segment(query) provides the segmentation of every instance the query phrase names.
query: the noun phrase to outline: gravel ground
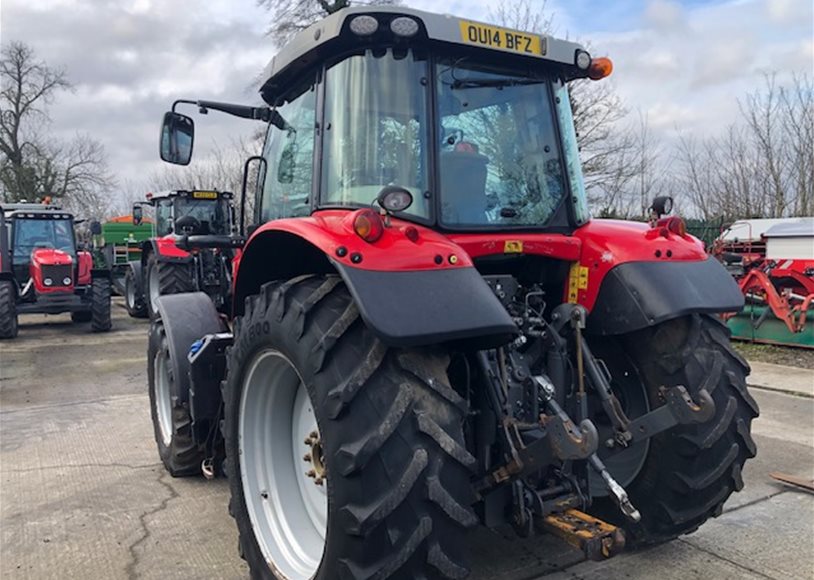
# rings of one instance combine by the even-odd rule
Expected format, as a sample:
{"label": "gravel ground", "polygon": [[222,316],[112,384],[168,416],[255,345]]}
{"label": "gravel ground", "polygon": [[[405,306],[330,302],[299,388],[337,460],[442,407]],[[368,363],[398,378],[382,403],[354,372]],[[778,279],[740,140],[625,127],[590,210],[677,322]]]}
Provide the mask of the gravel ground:
{"label": "gravel ground", "polygon": [[763,362],[809,369],[814,369],[814,349],[806,349],[760,344],[744,342],[733,342],[734,346],[742,356],[748,360]]}

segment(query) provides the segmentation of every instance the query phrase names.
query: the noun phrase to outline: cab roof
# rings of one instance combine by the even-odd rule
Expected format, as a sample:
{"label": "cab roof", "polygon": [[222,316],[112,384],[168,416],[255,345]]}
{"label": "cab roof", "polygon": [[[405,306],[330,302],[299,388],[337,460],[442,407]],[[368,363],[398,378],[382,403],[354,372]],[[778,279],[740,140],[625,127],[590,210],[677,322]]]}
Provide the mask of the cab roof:
{"label": "cab roof", "polygon": [[219,191],[214,189],[206,190],[195,189],[193,190],[172,190],[155,193],[147,193],[147,200],[151,202],[160,199],[179,197],[198,197],[202,199],[208,199],[223,198],[230,199],[234,197],[233,193],[228,191]]}
{"label": "cab roof", "polygon": [[69,211],[62,210],[60,206],[39,204],[40,203],[14,203],[12,204],[4,204],[0,205],[0,212],[7,218],[57,219],[72,219],[73,215]]}
{"label": "cab roof", "polygon": [[[448,46],[504,55],[508,59],[552,64],[566,70],[570,78],[587,75],[576,66],[576,54],[586,49],[580,44],[544,35],[518,31],[448,15],[431,13],[399,6],[362,6],[345,8],[321,20],[300,32],[275,55],[264,71],[261,92],[265,100],[272,105],[284,92],[296,75],[342,53],[377,46]],[[393,21],[400,18],[410,18],[418,24],[418,30],[414,35],[407,37],[395,35],[391,27]],[[352,32],[351,23],[360,16],[368,16],[376,19],[378,26],[371,34],[362,35]]]}

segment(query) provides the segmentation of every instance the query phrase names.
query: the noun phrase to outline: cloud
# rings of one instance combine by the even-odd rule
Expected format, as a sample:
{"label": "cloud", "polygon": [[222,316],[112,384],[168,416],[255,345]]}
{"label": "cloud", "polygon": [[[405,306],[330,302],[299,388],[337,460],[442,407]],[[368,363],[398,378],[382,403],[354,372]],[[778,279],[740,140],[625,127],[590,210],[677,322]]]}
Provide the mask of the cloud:
{"label": "cloud", "polygon": [[680,4],[667,0],[652,0],[647,3],[643,17],[647,26],[657,29],[663,29],[673,31],[684,26],[684,12]]}
{"label": "cloud", "polygon": [[711,135],[718,134],[739,118],[738,99],[761,88],[764,73],[775,72],[780,82],[786,81],[795,73],[811,73],[814,68],[813,21],[811,1],[759,0],[730,0],[708,4],[684,4],[681,9],[662,0],[656,0],[643,8],[638,26],[619,32],[586,34],[599,51],[606,52],[615,62],[613,79],[618,92],[630,110],[644,111],[661,138],[672,139],[677,125],[689,133]]}
{"label": "cloud", "polygon": [[[123,180],[141,178],[161,167],[157,153],[158,131],[161,117],[176,98],[192,98],[249,103],[260,102],[253,81],[272,56],[274,50],[264,33],[269,15],[256,7],[254,0],[220,0],[198,5],[192,11],[186,2],[139,0],[126,2],[90,0],[4,0],[3,5],[3,41],[20,40],[32,46],[38,55],[53,67],[64,67],[75,90],[60,94],[50,109],[53,121],[49,128],[60,138],[67,139],[80,131],[104,143],[112,171]],[[257,129],[256,125],[223,115],[213,114],[196,120],[200,126],[196,147],[196,159],[204,158],[214,142],[226,143]]]}

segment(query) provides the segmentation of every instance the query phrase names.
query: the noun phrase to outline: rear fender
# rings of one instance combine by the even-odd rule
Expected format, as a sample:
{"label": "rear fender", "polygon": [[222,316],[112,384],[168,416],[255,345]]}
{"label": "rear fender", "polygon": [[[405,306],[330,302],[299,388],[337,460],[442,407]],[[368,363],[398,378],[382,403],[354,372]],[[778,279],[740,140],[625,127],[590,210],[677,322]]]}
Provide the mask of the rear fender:
{"label": "rear fender", "polygon": [[392,225],[375,244],[367,243],[354,233],[352,226],[356,212],[324,211],[311,217],[270,222],[257,230],[248,241],[235,265],[234,312],[242,315],[247,297],[257,293],[267,281],[291,279],[299,275],[337,273],[342,277],[354,299],[367,326],[386,344],[400,347],[425,345],[451,341],[470,341],[482,346],[506,343],[517,331],[517,327],[475,268],[465,251],[441,235],[428,229],[394,219]]}
{"label": "rear fender", "polygon": [[578,302],[590,310],[587,332],[604,335],[623,334],[691,313],[718,313],[738,311],[743,307],[743,296],[733,278],[717,260],[706,255],[702,242],[689,235],[682,236],[651,228],[644,224],[606,220],[595,220],[574,233],[583,241],[583,251],[580,260],[572,266],[565,298],[570,302]]}

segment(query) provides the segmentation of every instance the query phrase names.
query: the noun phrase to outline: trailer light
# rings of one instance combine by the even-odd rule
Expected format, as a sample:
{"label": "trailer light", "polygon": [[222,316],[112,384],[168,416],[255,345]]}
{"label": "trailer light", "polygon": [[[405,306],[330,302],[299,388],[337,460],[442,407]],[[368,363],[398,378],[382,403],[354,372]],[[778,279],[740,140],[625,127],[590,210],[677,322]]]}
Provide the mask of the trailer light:
{"label": "trailer light", "polygon": [[65,277],[63,280],[63,285],[68,286],[71,284],[71,278],[69,277]]}
{"label": "trailer light", "polygon": [[610,59],[606,57],[601,57],[592,59],[588,71],[588,75],[591,80],[600,80],[603,78],[610,76],[613,70],[613,65]]}
{"label": "trailer light", "polygon": [[376,18],[368,15],[362,15],[356,17],[350,21],[350,30],[355,34],[359,36],[369,36],[375,33],[379,27],[379,23]]}
{"label": "trailer light", "polygon": [[52,286],[53,282],[54,281],[50,278],[45,278],[43,281],[44,285],[47,286]]}
{"label": "trailer light", "polygon": [[373,210],[368,209],[359,211],[354,219],[353,226],[355,233],[360,237],[369,243],[373,243],[380,239],[384,231],[384,225],[380,216]]}
{"label": "trailer light", "polygon": [[683,219],[676,217],[672,217],[668,219],[666,226],[669,231],[674,234],[684,237],[686,234],[686,225]]}
{"label": "trailer light", "polygon": [[402,37],[411,37],[417,34],[419,30],[419,25],[414,19],[407,17],[398,17],[393,20],[390,25],[391,31],[396,35]]}
{"label": "trailer light", "polygon": [[591,65],[591,57],[589,53],[585,50],[577,49],[575,56],[575,63],[578,68],[582,70],[587,70]]}

